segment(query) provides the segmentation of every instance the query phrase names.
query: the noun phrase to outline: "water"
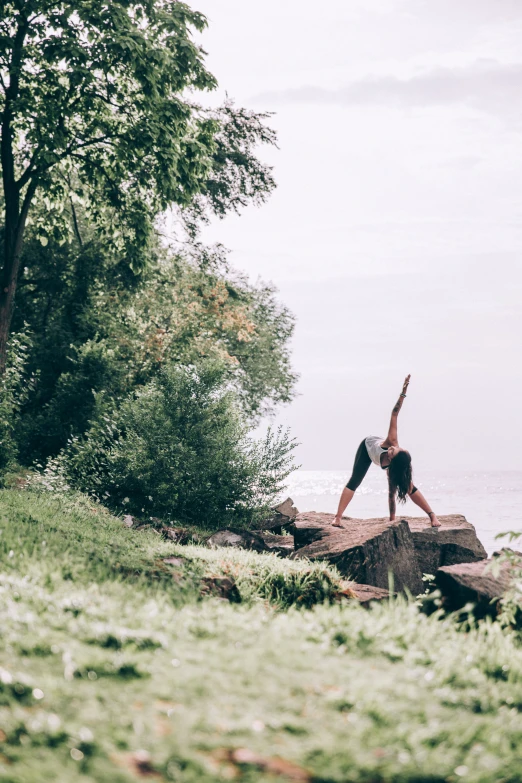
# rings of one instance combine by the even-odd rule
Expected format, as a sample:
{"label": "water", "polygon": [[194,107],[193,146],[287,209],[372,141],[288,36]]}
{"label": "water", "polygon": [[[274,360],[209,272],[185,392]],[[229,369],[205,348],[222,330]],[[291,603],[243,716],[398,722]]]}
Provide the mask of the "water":
{"label": "water", "polygon": [[[461,513],[475,526],[478,535],[489,554],[507,544],[508,539],[494,540],[498,533],[514,530],[522,530],[522,471],[482,472],[468,472],[453,471],[423,474],[423,480],[415,482],[437,514]],[[299,470],[289,477],[287,485],[288,491],[299,511],[314,511],[335,512],[341,490],[349,478],[345,471],[319,471]],[[383,517],[388,513],[386,476],[371,468],[362,485],[356,493],[345,514],[356,518]],[[397,504],[397,515],[422,516],[423,512],[409,500],[404,506]]]}

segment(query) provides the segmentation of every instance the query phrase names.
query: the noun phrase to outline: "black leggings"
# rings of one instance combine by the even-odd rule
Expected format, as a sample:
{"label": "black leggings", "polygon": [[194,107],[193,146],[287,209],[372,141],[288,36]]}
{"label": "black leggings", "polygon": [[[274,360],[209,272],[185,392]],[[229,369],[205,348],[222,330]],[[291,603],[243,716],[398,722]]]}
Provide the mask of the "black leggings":
{"label": "black leggings", "polygon": [[362,482],[371,464],[371,460],[366,445],[365,440],[363,440],[357,449],[351,478],[347,484],[347,488],[355,492]]}
{"label": "black leggings", "polygon": [[[355,492],[362,482],[371,464],[371,460],[366,445],[365,438],[359,446],[357,450],[351,477],[346,486],[349,489]],[[412,491],[408,494],[412,495],[418,490],[414,485]]]}

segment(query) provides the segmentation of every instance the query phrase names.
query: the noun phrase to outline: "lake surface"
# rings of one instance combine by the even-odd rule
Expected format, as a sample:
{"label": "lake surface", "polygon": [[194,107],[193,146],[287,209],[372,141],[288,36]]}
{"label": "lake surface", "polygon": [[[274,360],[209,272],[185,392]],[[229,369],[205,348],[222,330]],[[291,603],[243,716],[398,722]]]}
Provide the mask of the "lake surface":
{"label": "lake surface", "polygon": [[[453,471],[424,474],[422,480],[415,481],[437,514],[461,513],[476,527],[478,535],[489,554],[507,544],[508,539],[494,540],[498,533],[513,530],[522,531],[522,471],[484,472]],[[336,512],[339,494],[350,476],[344,471],[320,471],[298,470],[287,481],[287,491],[300,511],[313,511]],[[370,469],[362,485],[344,514],[357,518],[387,516],[387,477],[376,470]],[[397,515],[422,516],[423,512],[410,501],[403,505],[397,503]]]}

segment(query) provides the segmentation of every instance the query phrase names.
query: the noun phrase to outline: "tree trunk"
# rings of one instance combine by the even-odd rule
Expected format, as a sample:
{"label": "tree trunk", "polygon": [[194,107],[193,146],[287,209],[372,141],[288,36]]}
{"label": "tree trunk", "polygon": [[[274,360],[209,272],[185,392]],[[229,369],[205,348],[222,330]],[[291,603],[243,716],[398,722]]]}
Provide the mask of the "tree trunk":
{"label": "tree trunk", "polygon": [[[30,177],[31,163],[28,167],[24,181],[16,180],[13,131],[14,107],[19,96],[20,79],[24,42],[29,26],[25,12],[21,10],[15,36],[13,40],[12,56],[9,66],[9,85],[5,91],[5,98],[2,114],[0,149],[5,205],[4,248],[4,263],[0,280],[0,376],[5,373],[8,339],[13,312],[14,302],[24,231],[28,213],[37,185],[37,176]],[[21,190],[26,183],[28,186],[20,209]]]}
{"label": "tree trunk", "polygon": [[4,273],[2,277],[2,287],[0,291],[0,375],[4,374],[6,366],[7,354],[7,346],[14,306],[14,299],[20,259],[14,257],[12,253],[9,259],[5,257],[4,268]]}
{"label": "tree trunk", "polygon": [[36,178],[29,183],[20,211],[18,189],[6,195],[4,239],[4,264],[1,276],[0,301],[0,376],[5,373],[7,354],[7,347],[14,307],[14,300],[16,291],[25,226],[29,209],[37,187],[37,180]]}

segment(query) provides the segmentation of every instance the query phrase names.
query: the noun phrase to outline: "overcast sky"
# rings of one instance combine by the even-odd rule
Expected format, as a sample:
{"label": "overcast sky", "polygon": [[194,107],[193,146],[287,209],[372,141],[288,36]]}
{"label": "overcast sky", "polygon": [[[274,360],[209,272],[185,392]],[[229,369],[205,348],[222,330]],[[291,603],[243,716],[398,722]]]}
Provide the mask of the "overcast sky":
{"label": "overcast sky", "polygon": [[192,0],[192,5],[207,15],[210,26],[201,39],[208,53],[208,65],[228,94],[244,106],[272,111],[280,148],[266,156],[274,166],[278,188],[266,206],[215,222],[204,234],[205,241],[219,241],[232,250],[231,262],[254,278],[272,280],[298,319],[293,348],[295,369],[301,374],[296,401],[278,413],[277,422],[288,424],[301,443],[297,457],[306,469],[350,469],[357,444],[365,435],[386,433],[389,416],[405,375],[411,371],[412,381],[399,426],[400,444],[412,451],[415,468],[522,469],[522,314],[522,3],[518,0],[373,0],[269,0],[256,4],[238,0]]}

